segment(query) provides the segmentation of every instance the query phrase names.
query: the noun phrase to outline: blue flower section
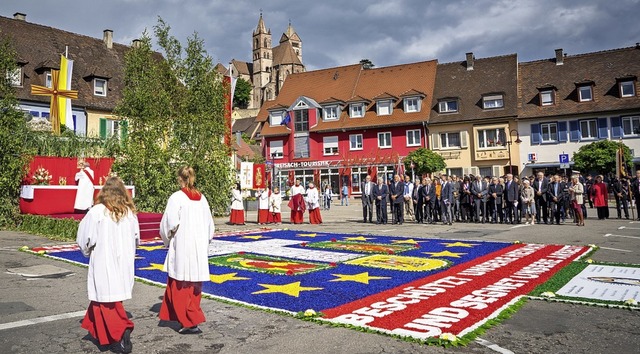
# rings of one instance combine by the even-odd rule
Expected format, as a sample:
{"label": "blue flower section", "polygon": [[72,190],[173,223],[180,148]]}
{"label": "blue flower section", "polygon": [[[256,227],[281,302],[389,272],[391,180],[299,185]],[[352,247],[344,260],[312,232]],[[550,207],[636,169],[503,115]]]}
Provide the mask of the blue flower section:
{"label": "blue flower section", "polygon": [[[350,264],[338,263],[333,267],[300,275],[284,275],[264,273],[221,266],[210,265],[210,272],[214,281],[203,283],[203,292],[213,295],[257,305],[296,312],[303,311],[310,308],[320,311],[349,303],[360,299],[440,272],[452,266],[464,263],[507,247],[510,243],[413,238],[420,247],[396,254],[399,256],[436,259],[450,261],[449,267],[428,271],[407,271],[376,268]],[[284,230],[224,237],[217,240],[247,243],[259,241],[245,237],[263,235],[259,240],[274,239],[296,240],[302,243],[337,240],[342,241],[361,236],[367,238],[365,242],[388,244],[407,244],[407,238],[384,236],[352,234],[318,233],[311,237],[303,231]],[[137,276],[160,283],[166,283],[167,275],[160,270],[167,253],[166,249],[158,249],[150,250],[138,249],[135,263]],[[77,250],[50,254],[55,257],[88,264],[88,260]],[[285,246],[292,249],[313,249],[301,245]],[[337,251],[322,249],[323,252],[350,253],[343,250]],[[372,254],[358,253],[358,257],[368,257]]]}

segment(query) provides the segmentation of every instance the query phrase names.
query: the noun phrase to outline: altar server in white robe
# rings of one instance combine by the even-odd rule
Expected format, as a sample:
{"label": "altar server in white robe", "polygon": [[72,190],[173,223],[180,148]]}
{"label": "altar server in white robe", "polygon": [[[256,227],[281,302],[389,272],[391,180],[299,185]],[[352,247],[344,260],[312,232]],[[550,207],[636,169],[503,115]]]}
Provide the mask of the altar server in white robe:
{"label": "altar server in white robe", "polygon": [[231,206],[230,218],[229,223],[233,225],[245,225],[244,205],[243,201],[243,197],[241,189],[240,183],[236,183],[234,189],[232,189]]}
{"label": "altar server in white robe", "polygon": [[271,193],[269,189],[264,190],[260,189],[256,192],[256,196],[258,200],[258,224],[261,225],[268,223],[269,215],[269,194]]}
{"label": "altar server in white robe", "polygon": [[306,200],[309,212],[309,219],[311,224],[322,224],[322,218],[320,212],[320,199],[319,192],[314,183],[310,182],[308,188],[306,192]]}
{"label": "altar server in white robe", "polygon": [[181,190],[172,194],[168,201],[160,226],[160,234],[168,250],[163,269],[168,273],[167,285],[159,315],[159,319],[167,321],[178,321],[181,325],[179,334],[196,334],[202,332],[198,325],[205,321],[205,316],[200,306],[202,286],[202,282],[209,281],[208,246],[214,235],[214,223],[207,199],[195,187],[195,173],[192,167],[185,166],[178,171],[178,179]]}
{"label": "altar server in white robe", "polygon": [[82,214],[87,213],[88,209],[93,205],[94,197],[94,172],[90,167],[90,163],[83,161],[79,161],[78,164],[79,171],[75,174],[75,179],[77,186],[77,191],[74,204],[75,213],[79,213]]}
{"label": "altar server in white robe", "polygon": [[98,203],[84,216],[79,225],[76,242],[84,255],[90,258],[87,279],[88,298],[91,302],[81,325],[102,345],[110,345],[116,343],[120,346],[119,351],[129,353],[132,349],[130,335],[134,327],[133,322],[129,320],[122,304],[124,300],[131,299],[134,282],[134,266],[136,247],[139,242],[140,231],[134,204],[123,183],[118,177],[109,177],[97,198]]}
{"label": "altar server in white robe", "polygon": [[304,187],[300,184],[300,180],[296,178],[294,186],[292,186],[290,190],[291,194],[291,198],[288,204],[291,211],[291,215],[290,219],[292,224],[302,224],[304,220],[303,216],[306,209],[304,195],[305,191]]}
{"label": "altar server in white robe", "polygon": [[269,197],[269,222],[278,225],[282,224],[281,212],[282,196],[278,187],[274,187],[273,191]]}

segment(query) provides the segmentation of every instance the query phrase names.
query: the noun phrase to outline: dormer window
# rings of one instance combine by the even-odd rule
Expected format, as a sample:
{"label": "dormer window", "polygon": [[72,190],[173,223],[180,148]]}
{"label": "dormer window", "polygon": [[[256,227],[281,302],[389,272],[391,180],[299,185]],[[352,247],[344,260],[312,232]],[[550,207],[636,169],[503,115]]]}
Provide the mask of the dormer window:
{"label": "dormer window", "polygon": [[323,107],[323,114],[324,120],[337,120],[339,117],[339,109],[337,105],[330,105],[332,106],[327,106]]}
{"label": "dormer window", "polygon": [[392,100],[388,99],[390,100],[379,100],[376,105],[377,107],[377,115],[391,115],[392,111]]}
{"label": "dormer window", "polygon": [[620,96],[623,97],[632,97],[636,96],[635,89],[635,81],[631,80],[627,80],[625,81],[620,81],[619,84],[619,88]]}
{"label": "dormer window", "polygon": [[457,112],[458,110],[458,104],[457,100],[453,99],[450,99],[446,100],[441,100],[438,104],[439,113],[450,113]]}
{"label": "dormer window", "polygon": [[350,104],[350,117],[353,118],[359,118],[364,117],[364,104],[362,103],[353,103],[355,104]]}
{"label": "dormer window", "polygon": [[406,113],[419,112],[420,110],[420,101],[418,97],[408,97],[404,99],[404,109]]}
{"label": "dormer window", "polygon": [[7,71],[6,77],[8,81],[12,87],[21,87],[22,85],[22,67],[18,67],[11,71]]}
{"label": "dormer window", "polygon": [[284,111],[273,111],[269,113],[270,126],[279,126],[282,122],[283,117],[284,115]]}
{"label": "dormer window", "polygon": [[49,88],[52,88],[52,76],[51,71],[47,71],[45,75],[45,86]]}
{"label": "dormer window", "polygon": [[539,94],[540,96],[540,103],[542,106],[546,106],[553,105],[555,102],[555,95],[553,90],[541,90]]}
{"label": "dormer window", "polygon": [[106,97],[107,95],[107,80],[105,79],[98,78],[94,78],[94,94],[95,96],[99,96]]}
{"label": "dormer window", "polygon": [[503,95],[501,94],[495,94],[497,95],[492,95],[484,96],[483,99],[483,109],[494,109],[503,108],[504,106],[504,102]]}
{"label": "dormer window", "polygon": [[594,82],[590,80],[583,80],[583,81],[575,83],[577,92],[577,97],[579,102],[588,102],[594,100],[593,90]]}

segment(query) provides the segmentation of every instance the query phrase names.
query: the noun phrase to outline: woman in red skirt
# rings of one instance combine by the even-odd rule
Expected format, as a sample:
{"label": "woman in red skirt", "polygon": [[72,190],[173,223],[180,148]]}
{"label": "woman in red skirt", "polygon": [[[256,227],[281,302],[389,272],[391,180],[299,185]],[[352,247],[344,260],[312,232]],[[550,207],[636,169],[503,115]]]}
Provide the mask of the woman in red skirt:
{"label": "woman in red skirt", "polygon": [[243,199],[240,185],[238,182],[235,187],[232,191],[231,216],[230,214],[230,224],[235,225],[245,225],[245,221]]}

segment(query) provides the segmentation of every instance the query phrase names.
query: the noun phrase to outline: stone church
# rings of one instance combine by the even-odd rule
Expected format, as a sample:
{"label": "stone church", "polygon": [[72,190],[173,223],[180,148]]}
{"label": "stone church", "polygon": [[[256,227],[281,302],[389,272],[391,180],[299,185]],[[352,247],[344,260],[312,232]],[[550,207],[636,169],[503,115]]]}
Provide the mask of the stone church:
{"label": "stone church", "polygon": [[302,60],[302,41],[290,23],[281,37],[277,46],[272,47],[272,37],[271,30],[266,27],[261,13],[258,24],[252,35],[252,62],[247,62],[236,60],[231,60],[231,68],[232,74],[251,83],[253,88],[250,101],[247,108],[258,109],[267,101],[275,100],[287,76],[292,73],[305,72],[305,67]]}

